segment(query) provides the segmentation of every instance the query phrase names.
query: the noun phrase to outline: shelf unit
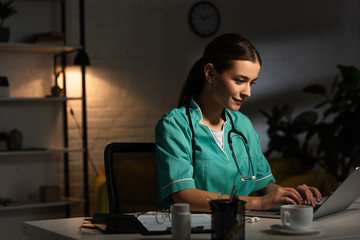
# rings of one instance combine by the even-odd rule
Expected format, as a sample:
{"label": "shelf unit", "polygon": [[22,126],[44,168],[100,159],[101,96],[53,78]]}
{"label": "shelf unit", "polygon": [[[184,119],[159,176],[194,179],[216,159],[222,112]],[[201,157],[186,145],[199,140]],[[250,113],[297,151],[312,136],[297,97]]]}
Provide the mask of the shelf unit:
{"label": "shelf unit", "polygon": [[23,155],[42,154],[64,153],[79,152],[84,152],[84,149],[67,149],[63,148],[65,149],[28,149],[9,151],[0,151],[0,156],[8,156]]}
{"label": "shelf unit", "polygon": [[44,44],[40,44],[20,43],[0,43],[0,51],[15,52],[27,52],[48,53],[54,54],[59,53],[67,53],[76,51],[82,49],[82,47],[80,46],[70,46],[62,45]]}
{"label": "shelf unit", "polygon": [[0,212],[1,212],[26,209],[43,208],[51,207],[64,206],[80,204],[84,203],[84,200],[80,199],[75,199],[69,198],[65,199],[65,198],[60,201],[56,202],[39,203],[35,202],[28,202],[12,203],[8,205],[10,206],[0,206]]}
{"label": "shelf unit", "polygon": [[[73,52],[84,51],[84,4],[83,0],[78,0],[79,4],[80,32],[80,41],[82,45],[76,46],[45,44],[19,43],[0,43],[0,52],[5,52],[36,53],[57,55],[61,57],[61,71],[63,74],[63,84],[65,97],[14,97],[0,98],[0,105],[9,103],[20,104],[35,102],[57,102],[62,105],[63,119],[63,148],[49,149],[36,148],[32,149],[23,149],[15,151],[0,151],[0,157],[7,156],[24,156],[25,159],[28,155],[59,154],[63,154],[64,174],[64,199],[59,202],[45,203],[11,203],[7,206],[0,206],[0,212],[27,208],[25,209],[58,206],[67,206],[83,203],[84,205],[84,214],[88,216],[89,210],[88,175],[87,162],[88,151],[87,146],[86,92],[85,89],[85,65],[81,63],[81,76],[82,80],[81,85],[82,89],[80,97],[66,97],[66,77],[65,73],[66,61],[66,55]],[[82,105],[82,143],[83,147],[80,149],[69,148],[69,142],[67,119],[68,119],[67,110],[67,101],[81,101]],[[70,199],[69,155],[67,154],[77,152],[82,153],[84,188],[84,199]],[[68,0],[45,0],[49,2],[61,2],[61,27],[63,32],[65,32],[65,2]],[[65,215],[70,216],[70,209],[68,206]]]}
{"label": "shelf unit", "polygon": [[79,97],[36,97],[32,98],[28,97],[13,97],[9,98],[0,98],[0,103],[3,102],[61,102],[73,100],[82,100],[85,98]]}

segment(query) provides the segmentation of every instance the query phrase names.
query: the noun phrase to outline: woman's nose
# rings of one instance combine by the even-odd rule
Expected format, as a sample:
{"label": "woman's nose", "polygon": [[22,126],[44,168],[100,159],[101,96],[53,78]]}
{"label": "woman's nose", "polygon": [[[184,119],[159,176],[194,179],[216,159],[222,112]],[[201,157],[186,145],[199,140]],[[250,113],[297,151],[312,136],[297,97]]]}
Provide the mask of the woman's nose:
{"label": "woman's nose", "polygon": [[246,84],[246,85],[242,91],[241,90],[241,95],[247,98],[251,96],[251,86],[250,84]]}

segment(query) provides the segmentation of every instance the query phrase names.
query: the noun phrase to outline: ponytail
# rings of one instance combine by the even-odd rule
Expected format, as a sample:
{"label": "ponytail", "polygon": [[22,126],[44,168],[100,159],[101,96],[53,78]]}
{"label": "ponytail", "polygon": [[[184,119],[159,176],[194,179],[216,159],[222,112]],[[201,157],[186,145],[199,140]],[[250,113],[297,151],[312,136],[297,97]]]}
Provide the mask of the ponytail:
{"label": "ponytail", "polygon": [[203,69],[204,71],[204,63],[203,58],[200,58],[193,66],[190,71],[181,92],[178,102],[178,107],[180,107],[189,103],[190,103],[192,96],[196,94],[199,94],[202,89],[203,88],[205,79]]}

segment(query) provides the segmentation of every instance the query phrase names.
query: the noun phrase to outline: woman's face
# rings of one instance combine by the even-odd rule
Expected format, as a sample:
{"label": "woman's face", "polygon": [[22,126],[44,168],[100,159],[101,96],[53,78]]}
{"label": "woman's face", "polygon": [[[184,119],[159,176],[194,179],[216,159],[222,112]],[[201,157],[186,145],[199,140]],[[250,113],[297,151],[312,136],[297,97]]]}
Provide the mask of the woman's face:
{"label": "woman's face", "polygon": [[214,71],[212,85],[213,95],[215,98],[214,100],[218,103],[222,105],[226,108],[233,111],[238,111],[243,103],[247,98],[251,96],[251,88],[258,76],[260,69],[260,65],[258,62],[254,62],[243,60],[234,60],[231,68],[228,69],[221,73]]}

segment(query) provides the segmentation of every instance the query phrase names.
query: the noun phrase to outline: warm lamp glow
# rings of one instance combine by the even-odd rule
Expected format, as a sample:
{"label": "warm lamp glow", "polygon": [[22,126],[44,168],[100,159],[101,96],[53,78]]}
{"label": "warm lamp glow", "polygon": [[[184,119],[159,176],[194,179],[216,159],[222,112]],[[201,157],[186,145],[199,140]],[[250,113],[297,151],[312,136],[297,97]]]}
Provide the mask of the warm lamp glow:
{"label": "warm lamp glow", "polygon": [[68,66],[66,70],[66,77],[67,93],[67,97],[81,97],[82,86],[81,85],[81,72],[79,71],[79,67],[73,66]]}

